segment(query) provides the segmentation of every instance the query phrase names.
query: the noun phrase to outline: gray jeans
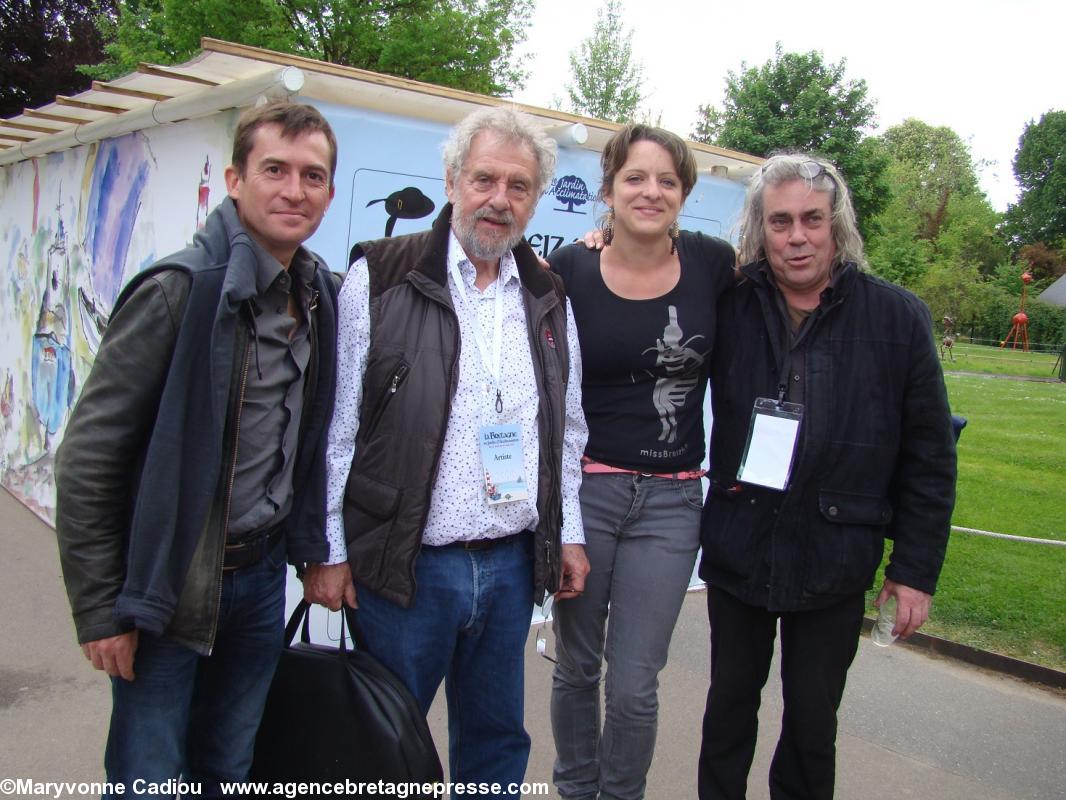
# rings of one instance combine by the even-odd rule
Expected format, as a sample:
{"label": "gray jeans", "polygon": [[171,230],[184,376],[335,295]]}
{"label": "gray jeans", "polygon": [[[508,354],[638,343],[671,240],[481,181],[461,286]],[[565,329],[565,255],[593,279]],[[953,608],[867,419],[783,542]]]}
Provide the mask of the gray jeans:
{"label": "gray jeans", "polygon": [[[580,496],[590,570],[583,595],[554,605],[554,627],[558,660],[553,676],[551,718],[557,755],[552,778],[561,797],[570,800],[638,800],[643,797],[657,732],[658,673],[666,664],[670,640],[689,582],[699,544],[702,487],[700,479],[678,480],[623,474],[584,475]],[[607,663],[605,687],[605,716],[601,734],[599,685],[604,657]]]}

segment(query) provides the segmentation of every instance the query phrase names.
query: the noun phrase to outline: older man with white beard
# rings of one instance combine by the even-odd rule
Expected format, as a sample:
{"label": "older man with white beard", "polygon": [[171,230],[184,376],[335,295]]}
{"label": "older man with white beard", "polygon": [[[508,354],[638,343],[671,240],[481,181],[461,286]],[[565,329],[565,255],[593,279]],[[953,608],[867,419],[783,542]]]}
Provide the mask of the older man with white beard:
{"label": "older man with white beard", "polygon": [[449,710],[451,780],[490,786],[489,796],[518,797],[531,742],[524,728],[524,649],[533,605],[550,593],[563,600],[581,593],[588,570],[579,507],[580,461],[587,435],[580,402],[580,355],[574,323],[559,278],[542,269],[522,235],[555,168],[555,145],[529,116],[505,107],[477,111],[455,126],[443,151],[448,202],[430,231],[364,243],[340,293],[337,404],[329,435],[327,533],[332,548],[329,564],[310,567],[305,578],[305,596],[333,608],[357,603],[370,650],[405,681],[426,711],[444,680]]}

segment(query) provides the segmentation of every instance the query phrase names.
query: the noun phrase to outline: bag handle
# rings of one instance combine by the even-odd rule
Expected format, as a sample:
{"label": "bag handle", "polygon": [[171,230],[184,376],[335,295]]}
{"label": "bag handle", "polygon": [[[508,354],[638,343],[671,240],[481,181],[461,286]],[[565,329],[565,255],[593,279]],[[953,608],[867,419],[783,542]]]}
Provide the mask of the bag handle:
{"label": "bag handle", "polygon": [[344,630],[345,620],[347,622],[348,629],[357,650],[368,651],[365,635],[358,620],[357,610],[347,605],[342,603],[342,619],[340,645],[342,651],[346,650],[346,642],[344,634]]}
{"label": "bag handle", "polygon": [[293,611],[286,625],[284,636],[284,646],[287,647],[291,646],[301,622],[303,622],[303,633],[301,638],[304,643],[309,642],[308,613],[310,605],[306,600],[301,599]]}
{"label": "bag handle", "polygon": [[[286,625],[284,637],[285,647],[291,646],[298,630],[302,631],[300,638],[303,643],[310,643],[309,619],[310,603],[302,598],[294,609]],[[342,654],[347,652],[347,646],[345,634],[345,623],[358,650],[368,651],[365,635],[359,623],[356,610],[345,604],[342,607],[341,630],[339,650]]]}

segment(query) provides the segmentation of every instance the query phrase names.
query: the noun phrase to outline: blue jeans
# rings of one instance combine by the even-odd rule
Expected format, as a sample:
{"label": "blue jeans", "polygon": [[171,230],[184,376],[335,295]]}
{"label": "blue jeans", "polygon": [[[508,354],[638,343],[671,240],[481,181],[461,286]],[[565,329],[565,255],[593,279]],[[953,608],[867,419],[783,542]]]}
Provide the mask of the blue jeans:
{"label": "blue jeans", "polygon": [[282,542],[272,553],[253,566],[224,573],[217,634],[211,656],[203,656],[169,639],[141,632],[134,662],[134,681],[112,678],[113,711],[105,754],[105,767],[109,783],[122,782],[131,797],[136,778],[158,784],[176,778],[198,785],[200,797],[220,797],[219,781],[245,781],[251,764],[255,739],[270,685],[283,646],[284,626],[285,547]]}
{"label": "blue jeans", "polygon": [[506,793],[507,783],[521,783],[525,773],[531,741],[524,727],[524,646],[529,632],[533,603],[532,537],[528,534],[484,550],[469,551],[456,547],[422,547],[415,569],[417,589],[412,607],[407,610],[358,586],[359,619],[371,653],[405,682],[427,713],[443,680],[448,706],[450,776],[453,782],[499,783],[504,791],[492,797],[518,797]]}
{"label": "blue jeans", "polygon": [[[581,489],[581,506],[590,570],[583,595],[554,605],[554,624],[558,662],[553,674],[551,719],[557,754],[553,777],[561,798],[587,800],[639,800],[643,796],[657,736],[658,674],[666,664],[671,636],[684,600],[699,544],[702,486],[700,479],[680,480],[625,474],[585,475]],[[604,658],[608,661],[605,688],[605,717],[601,731],[599,685]]]}

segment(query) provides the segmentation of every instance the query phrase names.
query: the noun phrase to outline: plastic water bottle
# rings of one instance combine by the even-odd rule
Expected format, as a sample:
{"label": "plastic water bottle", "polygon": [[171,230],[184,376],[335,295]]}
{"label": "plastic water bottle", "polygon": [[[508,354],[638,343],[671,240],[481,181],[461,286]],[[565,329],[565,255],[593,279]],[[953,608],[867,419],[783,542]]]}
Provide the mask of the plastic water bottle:
{"label": "plastic water bottle", "polygon": [[880,605],[877,619],[871,631],[871,639],[874,644],[881,647],[886,647],[892,644],[898,637],[892,632],[895,625],[896,615],[896,600],[894,596],[890,596]]}

